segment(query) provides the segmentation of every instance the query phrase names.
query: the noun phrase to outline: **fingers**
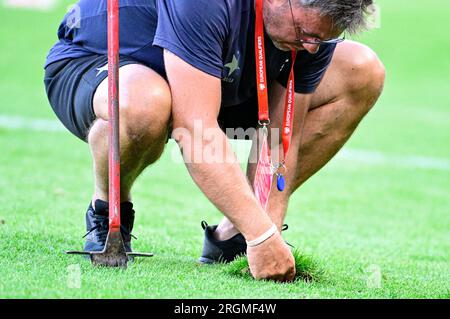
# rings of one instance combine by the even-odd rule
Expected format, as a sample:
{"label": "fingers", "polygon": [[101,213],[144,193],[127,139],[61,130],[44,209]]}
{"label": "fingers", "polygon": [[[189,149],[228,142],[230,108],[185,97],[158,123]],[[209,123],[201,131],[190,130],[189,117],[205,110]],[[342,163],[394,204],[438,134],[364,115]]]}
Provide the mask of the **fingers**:
{"label": "fingers", "polygon": [[290,282],[294,280],[296,272],[294,258],[289,248],[285,243],[279,233],[277,233],[267,241],[258,246],[249,248],[247,252],[251,274],[256,280],[268,280],[280,282]]}
{"label": "fingers", "polygon": [[285,279],[284,282],[290,282],[294,281],[296,273],[295,263],[294,262],[294,266],[290,268],[286,275],[284,279]]}
{"label": "fingers", "polygon": [[[286,273],[285,278],[285,282],[290,282],[294,281],[296,273],[295,259],[294,258],[289,248],[288,247],[290,254],[290,261],[291,267],[289,267],[287,272]],[[286,246],[287,248],[287,245]]]}
{"label": "fingers", "polygon": [[269,278],[265,278],[265,279],[274,281],[279,282],[290,282],[294,281],[296,273],[295,265],[291,266],[293,267],[289,267],[289,268],[285,274],[280,274],[273,276]]}
{"label": "fingers", "polygon": [[285,274],[273,274],[275,275],[261,274],[253,277],[257,280],[268,280],[278,282],[290,282],[294,281],[296,273],[295,267],[291,267]]}

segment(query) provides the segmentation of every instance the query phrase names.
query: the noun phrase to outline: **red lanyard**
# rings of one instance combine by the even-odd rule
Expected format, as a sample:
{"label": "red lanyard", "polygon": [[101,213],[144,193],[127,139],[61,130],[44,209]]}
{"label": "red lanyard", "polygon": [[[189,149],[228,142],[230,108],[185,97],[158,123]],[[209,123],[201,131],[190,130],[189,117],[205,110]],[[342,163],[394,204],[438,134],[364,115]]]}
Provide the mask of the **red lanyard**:
{"label": "red lanyard", "polygon": [[[258,96],[259,118],[260,123],[267,126],[270,122],[268,100],[268,92],[266,68],[266,59],[264,41],[263,1],[264,0],[255,0],[255,12],[256,16],[255,31],[255,46],[256,68],[257,90]],[[295,91],[294,84],[295,80],[294,75],[294,65],[297,53],[296,51],[292,51],[292,64],[289,78],[287,86],[282,133],[282,137],[284,156],[284,163],[291,143],[292,136],[295,104]]]}

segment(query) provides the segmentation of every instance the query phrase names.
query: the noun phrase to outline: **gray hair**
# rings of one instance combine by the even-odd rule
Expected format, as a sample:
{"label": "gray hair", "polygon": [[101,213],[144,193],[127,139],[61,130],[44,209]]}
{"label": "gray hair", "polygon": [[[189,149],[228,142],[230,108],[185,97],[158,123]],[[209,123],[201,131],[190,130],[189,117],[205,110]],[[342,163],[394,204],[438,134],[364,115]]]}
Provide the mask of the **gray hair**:
{"label": "gray hair", "polygon": [[316,9],[324,16],[329,16],[332,20],[334,25],[338,30],[345,31],[353,34],[362,29],[366,29],[368,27],[366,17],[373,13],[374,7],[374,0],[298,0],[294,2],[299,3],[302,7]]}

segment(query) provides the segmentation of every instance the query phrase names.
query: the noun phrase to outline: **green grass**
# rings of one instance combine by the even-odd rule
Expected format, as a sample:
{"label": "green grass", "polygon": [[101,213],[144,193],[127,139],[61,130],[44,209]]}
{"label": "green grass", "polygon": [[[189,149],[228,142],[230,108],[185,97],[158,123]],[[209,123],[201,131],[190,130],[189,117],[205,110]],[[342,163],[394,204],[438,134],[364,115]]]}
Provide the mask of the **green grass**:
{"label": "green grass", "polygon": [[[303,281],[308,283],[317,282],[324,282],[328,280],[325,269],[315,260],[313,256],[307,255],[304,254],[297,249],[293,249],[292,252],[295,260],[296,274],[294,281],[295,282]],[[245,256],[240,256],[242,257],[238,257],[226,267],[226,271],[228,274],[243,278],[247,280],[253,280],[250,270],[248,261]]]}
{"label": "green grass", "polygon": [[[94,268],[84,258],[62,254],[64,250],[82,248],[84,229],[84,215],[92,189],[91,163],[87,147],[67,132],[50,133],[0,128],[0,298],[325,298],[450,298],[450,171],[443,169],[423,169],[386,163],[367,163],[336,158],[293,195],[286,222],[291,226],[283,235],[306,259],[298,259],[314,274],[325,274],[313,280],[298,280],[290,285],[251,280],[246,274],[236,275],[235,271],[245,267],[245,259],[230,265],[203,266],[196,264],[203,238],[200,221],[219,222],[221,215],[196,187],[182,164],[173,164],[170,160],[174,145],[170,143],[162,159],[139,178],[134,191],[134,201],[137,212],[134,233],[139,239],[133,243],[136,250],[154,252],[156,257],[138,260],[126,270]],[[388,74],[385,92],[377,105],[361,125],[348,144],[351,149],[374,150],[390,156],[428,156],[450,161],[450,94],[447,87],[450,62],[448,58],[449,39],[445,22],[450,12],[450,2],[443,0],[429,0],[425,6],[418,1],[384,1],[380,2],[382,10],[382,28],[368,33],[360,39],[376,50],[387,67]],[[55,119],[46,99],[42,83],[42,67],[46,52],[56,39],[56,29],[67,1],[53,12],[46,13],[0,8],[0,41],[0,115]],[[69,288],[71,264],[80,268],[81,288]],[[381,283],[376,287],[369,283],[376,269],[381,272]]]}

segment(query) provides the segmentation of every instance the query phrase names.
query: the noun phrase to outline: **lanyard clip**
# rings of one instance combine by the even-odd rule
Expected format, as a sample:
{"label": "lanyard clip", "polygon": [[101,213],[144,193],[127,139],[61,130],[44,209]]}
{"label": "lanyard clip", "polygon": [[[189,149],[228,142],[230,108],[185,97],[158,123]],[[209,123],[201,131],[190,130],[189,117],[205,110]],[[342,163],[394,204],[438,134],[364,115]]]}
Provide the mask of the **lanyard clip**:
{"label": "lanyard clip", "polygon": [[287,170],[287,169],[284,162],[280,162],[282,163],[272,164],[271,166],[273,174],[275,174],[277,177],[277,187],[278,191],[283,192],[285,188],[285,179],[284,174],[286,174]]}
{"label": "lanyard clip", "polygon": [[268,120],[258,120],[258,125],[264,128],[264,127],[268,128],[266,127],[270,126],[271,122],[270,119],[266,119]]}

